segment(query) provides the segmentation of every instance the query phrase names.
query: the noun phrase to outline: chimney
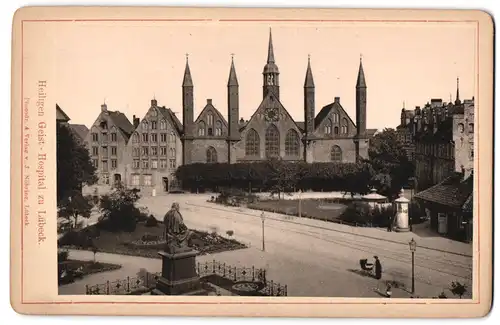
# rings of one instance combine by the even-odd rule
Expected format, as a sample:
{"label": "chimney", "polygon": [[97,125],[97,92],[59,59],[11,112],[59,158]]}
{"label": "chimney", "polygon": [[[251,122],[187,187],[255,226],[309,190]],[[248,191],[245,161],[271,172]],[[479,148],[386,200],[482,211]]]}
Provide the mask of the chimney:
{"label": "chimney", "polygon": [[134,128],[137,128],[139,126],[140,120],[140,119],[135,116],[137,115],[133,115],[133,122]]}
{"label": "chimney", "polygon": [[101,111],[103,112],[107,112],[107,106],[105,103],[101,105]]}
{"label": "chimney", "polygon": [[152,107],[156,107],[157,105],[157,100],[156,99],[152,99],[151,101],[151,105]]}
{"label": "chimney", "polygon": [[207,105],[212,105],[212,99],[207,99]]}
{"label": "chimney", "polygon": [[334,103],[340,103],[340,97],[334,97]]}

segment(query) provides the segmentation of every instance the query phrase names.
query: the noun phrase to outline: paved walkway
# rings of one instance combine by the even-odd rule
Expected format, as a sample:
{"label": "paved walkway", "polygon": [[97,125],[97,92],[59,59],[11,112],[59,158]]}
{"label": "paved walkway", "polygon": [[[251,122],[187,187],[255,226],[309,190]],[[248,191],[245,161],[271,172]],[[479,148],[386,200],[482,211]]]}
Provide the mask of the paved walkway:
{"label": "paved walkway", "polygon": [[[283,284],[288,284],[288,296],[341,297],[367,297],[380,298],[379,292],[385,289],[384,279],[378,280],[353,273],[351,274],[326,267],[311,267],[308,262],[294,261],[288,261],[279,257],[275,253],[263,252],[252,248],[244,250],[227,252],[197,257],[197,261],[201,263],[214,260],[233,266],[246,267],[253,265],[257,268],[266,268],[268,279]],[[104,253],[98,253],[96,259],[100,262],[119,264],[123,267],[118,270],[91,275],[73,283],[59,287],[59,294],[85,294],[86,285],[104,284],[107,280],[111,282],[137,276],[140,271],[145,269],[150,272],[161,272],[161,260],[155,259]],[[85,251],[70,251],[70,258],[82,260],[93,260],[93,253]],[[420,283],[416,294],[434,295],[435,287]],[[393,293],[394,298],[410,297],[411,295],[407,290],[394,288]],[[246,262],[241,262],[243,256]],[[394,280],[390,276],[386,279]]]}
{"label": "paved walkway", "polygon": [[[159,197],[142,198],[140,203],[148,207],[150,213],[161,219],[173,202],[179,202],[187,226],[191,228],[210,231],[214,229],[223,236],[228,229],[234,231],[234,238],[249,245],[249,249],[240,250],[198,257],[200,262],[213,259],[235,266],[266,267],[269,279],[288,285],[289,296],[380,297],[373,289],[382,285],[376,280],[359,274],[359,259],[364,258],[371,259],[375,255],[380,257],[384,270],[384,279],[397,281],[409,287],[411,283],[411,256],[407,242],[414,236],[418,245],[415,257],[416,294],[423,297],[437,296],[440,292],[447,289],[452,281],[458,281],[472,287],[472,270],[471,245],[452,241],[439,237],[427,237],[409,233],[389,233],[380,229],[360,228],[314,220],[293,218],[277,214],[267,213],[264,227],[266,251],[262,253],[262,223],[259,217],[262,212],[241,208],[230,208],[206,202],[211,196],[207,195],[167,195]],[[111,272],[92,275],[80,281],[60,288],[60,293],[73,294],[84,293],[85,284],[96,284],[136,275],[142,267],[151,272],[159,272],[161,267],[160,260],[98,253],[96,259],[106,262],[122,264],[122,269]],[[77,251],[70,254],[72,258],[83,258],[92,259],[92,253]],[[406,291],[394,290],[394,297],[409,295]]]}

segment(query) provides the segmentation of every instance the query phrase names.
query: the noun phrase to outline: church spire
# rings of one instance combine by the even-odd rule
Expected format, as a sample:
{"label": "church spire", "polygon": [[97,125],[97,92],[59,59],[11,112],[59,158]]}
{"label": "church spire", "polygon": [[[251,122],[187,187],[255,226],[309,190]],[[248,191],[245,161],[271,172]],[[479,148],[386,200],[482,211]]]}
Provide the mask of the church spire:
{"label": "church spire", "polygon": [[267,63],[275,63],[274,54],[272,38],[272,32],[270,27],[269,33],[269,37],[268,52]]}
{"label": "church spire", "polygon": [[234,57],[232,53],[232,57],[230,71],[228,82],[228,86],[239,86],[236,73],[234,63]]}
{"label": "church spire", "polygon": [[366,84],[364,72],[362,62],[362,56],[360,56],[360,62],[358,74],[356,88],[366,88]]}
{"label": "church spire", "polygon": [[459,88],[459,79],[457,76],[457,84],[456,97],[455,104],[460,104]]}
{"label": "church spire", "polygon": [[272,93],[279,101],[279,71],[278,67],[275,62],[274,52],[272,38],[271,30],[270,28],[269,37],[268,52],[268,56],[266,64],[263,70],[263,97],[267,96],[267,94]]}
{"label": "church spire", "polygon": [[186,64],[183,81],[182,87],[193,87],[193,84],[190,70],[188,58],[188,54],[186,54]]}
{"label": "church spire", "polygon": [[304,86],[306,88],[313,88],[315,87],[312,72],[310,62],[310,55],[308,55],[308,64],[306,72],[306,76]]}

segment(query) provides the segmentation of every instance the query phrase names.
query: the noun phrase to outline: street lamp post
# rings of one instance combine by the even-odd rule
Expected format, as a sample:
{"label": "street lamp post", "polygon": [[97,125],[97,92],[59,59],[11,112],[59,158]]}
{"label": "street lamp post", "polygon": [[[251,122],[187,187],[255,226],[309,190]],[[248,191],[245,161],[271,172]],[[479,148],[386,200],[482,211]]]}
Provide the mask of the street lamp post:
{"label": "street lamp post", "polygon": [[299,188],[298,195],[298,217],[301,218],[301,193],[302,193],[300,189]]}
{"label": "street lamp post", "polygon": [[410,242],[409,241],[410,250],[412,254],[412,294],[416,293],[415,292],[415,260],[414,258],[417,245],[416,241],[412,238]]}
{"label": "street lamp post", "polygon": [[265,237],[264,226],[265,220],[266,216],[265,218],[265,214],[263,211],[261,215],[262,225],[262,251],[265,251]]}

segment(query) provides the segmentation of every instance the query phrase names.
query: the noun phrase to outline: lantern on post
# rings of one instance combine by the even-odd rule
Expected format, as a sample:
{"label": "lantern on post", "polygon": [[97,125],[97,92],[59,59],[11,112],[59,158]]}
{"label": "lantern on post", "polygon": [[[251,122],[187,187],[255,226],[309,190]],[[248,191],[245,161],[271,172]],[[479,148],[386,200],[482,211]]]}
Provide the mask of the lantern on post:
{"label": "lantern on post", "polygon": [[412,292],[414,295],[415,291],[415,261],[414,256],[415,258],[415,253],[417,245],[416,241],[412,238],[410,242],[409,243],[410,250],[412,255]]}

